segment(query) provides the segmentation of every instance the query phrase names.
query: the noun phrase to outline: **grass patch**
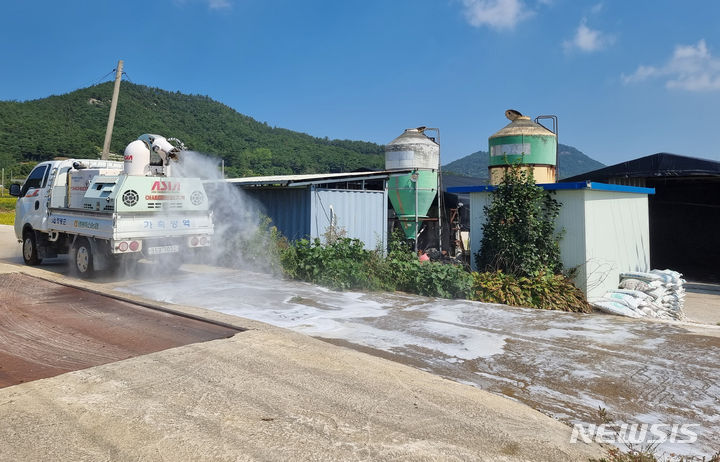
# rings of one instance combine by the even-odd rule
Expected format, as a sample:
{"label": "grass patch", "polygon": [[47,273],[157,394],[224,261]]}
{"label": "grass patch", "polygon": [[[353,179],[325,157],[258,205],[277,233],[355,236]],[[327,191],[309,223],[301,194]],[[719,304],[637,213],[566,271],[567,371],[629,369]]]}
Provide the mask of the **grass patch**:
{"label": "grass patch", "polygon": [[15,211],[16,197],[0,197],[0,224],[7,225],[13,225],[15,217]]}
{"label": "grass patch", "polygon": [[14,211],[17,198],[13,197],[0,197],[0,211],[5,211],[10,210]]}

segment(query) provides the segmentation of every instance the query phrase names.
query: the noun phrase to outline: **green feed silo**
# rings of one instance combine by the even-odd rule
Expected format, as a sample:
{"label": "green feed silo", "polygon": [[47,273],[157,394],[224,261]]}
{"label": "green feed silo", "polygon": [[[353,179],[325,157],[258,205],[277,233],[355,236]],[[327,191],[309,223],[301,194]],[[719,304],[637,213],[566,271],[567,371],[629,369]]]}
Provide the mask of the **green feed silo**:
{"label": "green feed silo", "polygon": [[428,216],[428,212],[436,196],[438,189],[439,147],[435,140],[425,135],[425,127],[414,129],[408,129],[386,146],[386,170],[404,170],[405,172],[390,176],[388,183],[388,195],[405,234],[408,239],[416,240],[419,229],[418,223]]}
{"label": "green feed silo", "polygon": [[[490,183],[495,186],[502,181],[505,173],[510,165],[520,165],[522,170],[532,170],[536,183],[556,183],[557,169],[557,135],[542,125],[514,110],[506,110],[506,117],[512,122],[489,138],[489,167]],[[540,116],[544,117],[555,117],[553,116]]]}

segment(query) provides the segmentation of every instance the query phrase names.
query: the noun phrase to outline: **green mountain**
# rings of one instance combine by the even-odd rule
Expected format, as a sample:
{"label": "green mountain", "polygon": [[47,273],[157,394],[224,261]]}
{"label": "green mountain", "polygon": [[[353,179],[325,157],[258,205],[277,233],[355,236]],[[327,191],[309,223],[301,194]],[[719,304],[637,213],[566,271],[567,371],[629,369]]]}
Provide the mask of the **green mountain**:
{"label": "green mountain", "polygon": [[[605,166],[605,165],[589,157],[577,149],[569,145],[559,144],[558,162],[559,166],[559,177],[560,179],[569,177],[597,169]],[[475,177],[488,181],[488,152],[484,151],[479,151],[449,163],[443,166],[443,171],[455,173],[461,175]]]}
{"label": "green mountain", "polygon": [[[353,171],[360,168],[378,169],[384,167],[384,147],[373,143],[358,141],[323,139],[261,123],[205,96],[184,94],[123,82],[121,87],[110,152],[122,153],[126,145],[143,133],[155,133],[182,140],[189,149],[223,157],[227,176],[242,176]],[[57,156],[78,157],[100,157],[112,94],[112,81],[62,95],[24,102],[0,101],[0,167],[17,171],[19,162],[36,162]]]}

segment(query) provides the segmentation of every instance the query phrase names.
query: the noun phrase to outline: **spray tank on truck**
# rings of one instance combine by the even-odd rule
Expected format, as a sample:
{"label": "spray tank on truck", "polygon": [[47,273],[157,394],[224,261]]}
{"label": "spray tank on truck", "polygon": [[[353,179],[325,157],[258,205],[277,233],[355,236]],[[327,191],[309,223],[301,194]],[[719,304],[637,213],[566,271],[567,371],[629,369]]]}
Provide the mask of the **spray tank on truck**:
{"label": "spray tank on truck", "polygon": [[27,264],[38,264],[45,258],[50,258],[69,252],[71,265],[78,275],[87,276],[94,271],[112,267],[124,261],[136,261],[144,257],[162,262],[165,268],[176,266],[182,261],[180,257],[191,249],[209,247],[213,228],[207,197],[201,179],[173,176],[173,164],[180,161],[185,148],[179,140],[145,133],[125,148],[124,163],[93,159],[75,159],[43,162],[35,168],[22,188],[17,187],[13,192],[18,196],[15,231],[23,247],[23,258]]}

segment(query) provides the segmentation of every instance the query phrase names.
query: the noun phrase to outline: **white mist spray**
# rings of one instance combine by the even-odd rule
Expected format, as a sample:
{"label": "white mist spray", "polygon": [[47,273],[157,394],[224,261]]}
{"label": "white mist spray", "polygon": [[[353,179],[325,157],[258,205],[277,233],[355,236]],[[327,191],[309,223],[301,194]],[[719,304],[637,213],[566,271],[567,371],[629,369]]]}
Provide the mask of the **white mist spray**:
{"label": "white mist spray", "polygon": [[275,262],[268,260],[273,253],[258,249],[248,252],[247,245],[262,246],[272,245],[263,236],[261,229],[264,214],[262,207],[239,188],[225,181],[219,167],[219,160],[193,151],[183,151],[178,162],[173,164],[173,177],[199,178],[204,181],[213,214],[214,233],[211,247],[204,250],[201,261],[208,264],[218,266],[227,266],[257,270],[267,270],[277,266]]}

